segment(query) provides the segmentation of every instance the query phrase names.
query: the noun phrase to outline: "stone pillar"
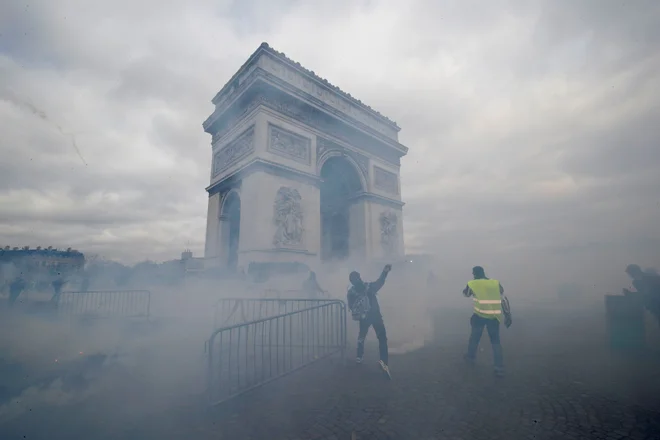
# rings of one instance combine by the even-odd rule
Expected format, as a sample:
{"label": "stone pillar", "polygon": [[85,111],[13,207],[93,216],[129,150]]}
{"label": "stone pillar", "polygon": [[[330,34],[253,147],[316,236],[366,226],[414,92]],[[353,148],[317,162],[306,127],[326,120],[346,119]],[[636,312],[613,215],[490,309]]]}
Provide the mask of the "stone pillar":
{"label": "stone pillar", "polygon": [[[243,180],[241,191],[242,200],[241,225],[241,241],[239,249],[239,266],[245,267],[253,262],[299,262],[304,263],[311,267],[316,264],[320,247],[320,222],[319,189],[313,185],[262,171],[252,173],[248,178]],[[298,243],[277,245],[275,238],[278,227],[274,221],[276,197],[280,188],[287,188],[298,191],[301,199],[299,201],[303,216],[303,225],[302,240]]]}
{"label": "stone pillar", "polygon": [[366,203],[362,200],[358,200],[349,206],[349,255],[352,260],[354,258],[359,260],[367,258],[367,240]]}
{"label": "stone pillar", "polygon": [[205,247],[205,251],[204,255],[205,259],[213,259],[217,257],[218,248],[217,250],[219,227],[219,211],[220,195],[216,193],[209,197],[207,216],[207,225]]}
{"label": "stone pillar", "polygon": [[[228,262],[230,227],[229,218],[223,214],[218,217],[218,231],[216,245],[216,259],[219,267],[226,268]],[[240,245],[240,236],[239,238],[239,247]]]}

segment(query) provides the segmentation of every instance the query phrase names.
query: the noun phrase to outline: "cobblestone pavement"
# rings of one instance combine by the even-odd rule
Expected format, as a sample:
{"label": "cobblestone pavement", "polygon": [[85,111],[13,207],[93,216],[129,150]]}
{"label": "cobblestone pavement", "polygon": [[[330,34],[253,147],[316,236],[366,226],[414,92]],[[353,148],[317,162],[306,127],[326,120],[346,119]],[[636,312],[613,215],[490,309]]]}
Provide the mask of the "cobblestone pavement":
{"label": "cobblestone pavement", "polygon": [[[502,331],[508,374],[503,378],[494,377],[491,370],[491,354],[486,333],[483,337],[477,365],[469,369],[461,360],[469,329],[467,315],[444,316],[437,326],[435,341],[419,350],[391,357],[392,381],[385,380],[377,371],[375,337],[372,333],[365,364],[355,365],[350,356],[345,366],[335,357],[255,390],[224,405],[208,410],[200,402],[181,405],[148,417],[128,418],[122,423],[105,422],[102,428],[97,425],[78,426],[76,433],[87,438],[158,438],[306,440],[311,439],[596,439],[660,439],[660,359],[654,354],[638,357],[612,355],[605,347],[599,320],[576,317],[539,322],[534,316],[521,314],[511,329]],[[82,407],[78,419],[84,420],[86,410]]]}

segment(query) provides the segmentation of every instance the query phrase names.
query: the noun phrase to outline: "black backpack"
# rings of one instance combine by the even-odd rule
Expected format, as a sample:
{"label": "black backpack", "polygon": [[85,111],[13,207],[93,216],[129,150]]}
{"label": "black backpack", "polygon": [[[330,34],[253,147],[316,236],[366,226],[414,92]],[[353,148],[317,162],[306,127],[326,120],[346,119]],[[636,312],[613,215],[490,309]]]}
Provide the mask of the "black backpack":
{"label": "black backpack", "polygon": [[349,303],[350,311],[351,309],[352,319],[356,321],[360,321],[366,317],[371,308],[371,304],[369,298],[367,294],[369,287],[369,283],[365,283],[365,289],[363,293],[357,293],[352,285],[350,288],[347,295],[350,299],[351,294],[355,295],[355,298],[352,304]]}

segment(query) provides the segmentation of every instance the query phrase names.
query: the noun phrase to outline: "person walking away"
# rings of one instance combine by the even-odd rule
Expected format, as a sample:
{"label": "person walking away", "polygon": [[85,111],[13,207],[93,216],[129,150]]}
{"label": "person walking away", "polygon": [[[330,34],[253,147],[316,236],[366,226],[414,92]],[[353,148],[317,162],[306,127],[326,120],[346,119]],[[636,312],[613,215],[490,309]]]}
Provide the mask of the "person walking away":
{"label": "person walking away", "polygon": [[[631,264],[626,267],[626,274],[632,279],[632,283],[637,293],[641,295],[645,307],[654,317],[660,326],[660,276],[655,274],[643,271],[639,265]],[[635,293],[627,289],[623,289],[623,294],[628,295]]]}
{"label": "person walking away", "polygon": [[9,307],[13,307],[14,304],[26,287],[26,283],[24,278],[21,274],[10,284]]}
{"label": "person walking away", "polygon": [[365,282],[361,279],[361,275],[355,271],[351,272],[349,276],[350,286],[347,296],[347,302],[352,314],[353,320],[359,321],[359,331],[357,343],[357,363],[362,363],[364,354],[364,345],[365,339],[370,327],[373,326],[379,342],[379,356],[380,354],[379,366],[389,380],[391,376],[388,363],[388,349],[386,329],[384,324],[377,297],[378,291],[382,288],[391,269],[391,265],[387,264],[384,268],[380,276],[376,281],[370,282]]}
{"label": "person walking away", "polygon": [[306,298],[313,299],[318,299],[318,297],[326,295],[326,293],[319,285],[314,271],[310,271],[309,277],[303,282],[302,290]]}
{"label": "person walking away", "polygon": [[506,328],[510,327],[512,321],[508,299],[504,295],[504,290],[499,281],[487,278],[483,267],[475,266],[472,270],[474,279],[468,282],[463,292],[464,297],[472,297],[474,305],[473,314],[470,319],[471,329],[467,352],[465,359],[469,364],[474,364],[479,343],[485,326],[486,327],[492,346],[494,361],[494,373],[499,376],[504,376],[503,353],[500,338],[500,322],[504,316]]}
{"label": "person walking away", "polygon": [[82,279],[81,286],[80,288],[81,292],[86,292],[89,290],[90,282],[90,277],[88,274],[84,274]]}

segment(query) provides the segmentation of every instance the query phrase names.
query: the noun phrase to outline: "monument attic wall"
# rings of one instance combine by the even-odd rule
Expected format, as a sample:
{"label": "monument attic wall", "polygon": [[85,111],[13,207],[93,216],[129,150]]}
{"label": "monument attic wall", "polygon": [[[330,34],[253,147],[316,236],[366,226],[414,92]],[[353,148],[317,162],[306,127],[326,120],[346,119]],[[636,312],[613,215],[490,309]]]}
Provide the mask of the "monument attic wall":
{"label": "monument attic wall", "polygon": [[330,83],[304,67],[290,59],[284,54],[273,49],[264,42],[250,57],[238,71],[212,100],[217,110],[213,113],[221,113],[240,91],[241,86],[248,82],[250,77],[259,69],[293,86],[297,89],[306,93],[327,106],[336,110],[351,118],[360,122],[386,136],[396,140],[400,129],[396,123]]}

